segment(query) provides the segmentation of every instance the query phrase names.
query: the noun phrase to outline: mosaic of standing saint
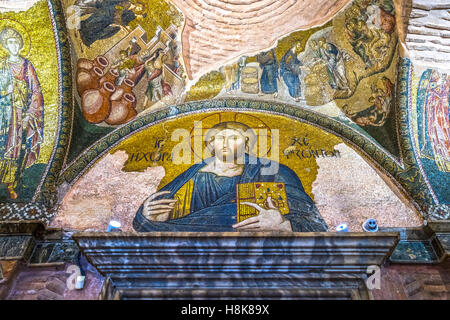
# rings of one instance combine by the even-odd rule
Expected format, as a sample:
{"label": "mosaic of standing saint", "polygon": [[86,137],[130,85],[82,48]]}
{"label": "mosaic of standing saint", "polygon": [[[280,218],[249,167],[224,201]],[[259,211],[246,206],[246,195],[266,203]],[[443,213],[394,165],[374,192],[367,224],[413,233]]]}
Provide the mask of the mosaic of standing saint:
{"label": "mosaic of standing saint", "polygon": [[43,141],[44,115],[44,102],[40,84],[35,70],[31,61],[21,56],[20,52],[24,45],[23,37],[18,31],[12,28],[4,28],[0,33],[0,44],[10,54],[0,61],[0,184],[6,184],[11,199],[17,199],[18,195],[15,190],[22,177],[23,171],[34,164],[38,158],[40,150],[40,146]]}

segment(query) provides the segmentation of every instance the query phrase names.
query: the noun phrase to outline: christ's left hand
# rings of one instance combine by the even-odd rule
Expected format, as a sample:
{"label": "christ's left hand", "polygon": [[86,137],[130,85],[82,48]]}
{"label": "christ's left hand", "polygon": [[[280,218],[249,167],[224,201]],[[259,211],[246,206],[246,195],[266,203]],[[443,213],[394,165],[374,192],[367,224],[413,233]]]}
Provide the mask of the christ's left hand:
{"label": "christ's left hand", "polygon": [[250,206],[254,208],[259,211],[258,215],[236,224],[232,227],[240,231],[292,231],[292,227],[289,221],[284,218],[280,212],[275,206],[272,201],[271,197],[267,197],[267,203],[268,209],[263,208],[257,204],[250,202],[243,202],[240,204]]}

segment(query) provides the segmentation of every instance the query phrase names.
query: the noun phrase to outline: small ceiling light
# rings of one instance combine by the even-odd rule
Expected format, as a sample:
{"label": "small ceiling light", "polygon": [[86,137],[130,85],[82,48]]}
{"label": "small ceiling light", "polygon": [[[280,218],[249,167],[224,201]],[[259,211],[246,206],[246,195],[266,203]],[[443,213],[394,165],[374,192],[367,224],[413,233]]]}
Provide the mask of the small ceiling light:
{"label": "small ceiling light", "polygon": [[376,220],[372,219],[369,219],[365,221],[362,227],[363,227],[363,230],[367,232],[377,232],[378,230],[378,226]]}
{"label": "small ceiling light", "polygon": [[115,220],[111,220],[108,225],[107,230],[107,232],[115,232],[120,231],[121,224],[120,222]]}
{"label": "small ceiling light", "polygon": [[349,232],[348,225],[345,223],[341,223],[343,224],[339,224],[336,228],[336,231],[339,232]]}

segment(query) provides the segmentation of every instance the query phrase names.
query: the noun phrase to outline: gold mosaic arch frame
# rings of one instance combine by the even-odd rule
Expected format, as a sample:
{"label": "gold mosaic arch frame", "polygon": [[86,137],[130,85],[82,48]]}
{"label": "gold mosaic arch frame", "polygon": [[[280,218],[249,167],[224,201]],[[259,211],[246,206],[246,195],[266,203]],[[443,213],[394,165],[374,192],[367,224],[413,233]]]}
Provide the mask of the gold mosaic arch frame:
{"label": "gold mosaic arch frame", "polygon": [[69,41],[67,34],[63,9],[60,2],[56,0],[47,0],[47,2],[52,23],[58,57],[58,66],[59,72],[58,76],[59,88],[59,98],[58,103],[59,107],[57,136],[51,158],[44,174],[41,184],[36,192],[35,199],[44,202],[46,206],[50,208],[56,206],[57,188],[57,181],[66,159],[70,144],[73,118],[72,72],[70,49]]}

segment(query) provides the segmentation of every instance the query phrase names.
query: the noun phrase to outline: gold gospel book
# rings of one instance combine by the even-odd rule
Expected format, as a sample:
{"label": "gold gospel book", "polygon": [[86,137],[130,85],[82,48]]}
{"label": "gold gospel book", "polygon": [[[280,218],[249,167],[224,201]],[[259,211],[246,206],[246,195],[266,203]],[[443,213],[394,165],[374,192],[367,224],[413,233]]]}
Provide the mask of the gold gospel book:
{"label": "gold gospel book", "polygon": [[284,215],[289,213],[289,209],[285,187],[285,183],[261,182],[251,183],[237,184],[237,223],[241,222],[251,217],[257,216],[260,213],[256,209],[250,206],[241,204],[243,202],[250,202],[258,204],[262,208],[269,209],[266,202],[269,195],[271,198],[273,203],[278,209]]}

